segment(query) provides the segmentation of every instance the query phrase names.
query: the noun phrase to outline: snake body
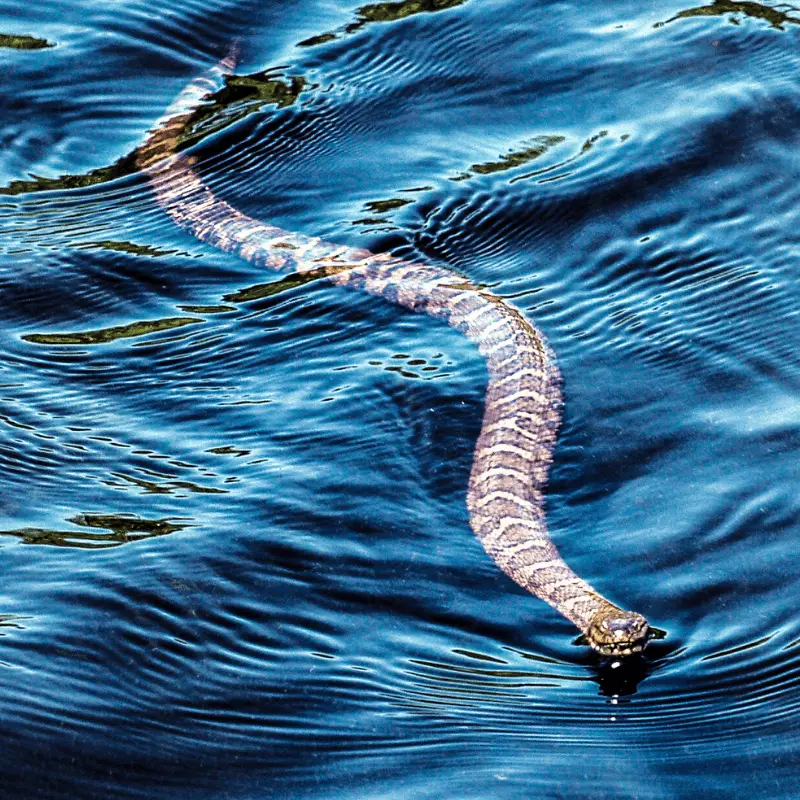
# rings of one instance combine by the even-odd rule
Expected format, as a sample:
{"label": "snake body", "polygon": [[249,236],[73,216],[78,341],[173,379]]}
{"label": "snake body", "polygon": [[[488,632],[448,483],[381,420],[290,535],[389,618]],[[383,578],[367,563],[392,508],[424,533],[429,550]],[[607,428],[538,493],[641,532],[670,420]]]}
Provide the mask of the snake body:
{"label": "snake body", "polygon": [[138,151],[138,166],[147,175],[158,203],[175,223],[202,241],[263,267],[315,274],[338,286],[355,288],[442,320],[467,335],[486,359],[489,377],[482,428],[476,444],[467,495],[470,524],[488,554],[510,578],[554,607],[583,632],[589,645],[604,655],[626,655],[643,650],[651,634],[644,616],[616,607],[576,574],[559,555],[548,533],[544,508],[544,492],[560,420],[561,397],[559,372],[544,338],[519,310],[502,298],[446,269],[337,245],[284,230],[246,216],[215,195],[194,169],[194,158],[177,151],[179,141],[196,108],[237,64],[234,51],[207,74],[192,81],[178,96]]}

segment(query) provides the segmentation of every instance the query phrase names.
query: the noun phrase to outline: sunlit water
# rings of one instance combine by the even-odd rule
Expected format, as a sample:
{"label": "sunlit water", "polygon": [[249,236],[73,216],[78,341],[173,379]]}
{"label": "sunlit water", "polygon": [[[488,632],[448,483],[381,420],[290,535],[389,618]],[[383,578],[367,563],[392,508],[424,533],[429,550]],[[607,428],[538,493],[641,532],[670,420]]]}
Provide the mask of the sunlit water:
{"label": "sunlit water", "polygon": [[[10,0],[0,8],[0,310],[0,795],[4,798],[267,798],[796,798],[800,792],[800,629],[796,612],[800,578],[800,342],[796,275],[800,265],[800,10],[749,3],[536,3],[490,0],[389,3],[359,8],[345,2]],[[571,566],[613,599],[645,614],[668,634],[633,665],[604,664],[574,642],[571,625],[502,575],[470,532],[463,500],[487,375],[478,353],[458,332],[370,297],[313,282],[278,279],[183,234],[161,211],[130,157],[175,94],[239,38],[244,60],[195,131],[199,170],[220,195],[247,213],[303,233],[447,266],[515,300],[549,336],[565,377],[566,411],[547,503],[554,537]]]}

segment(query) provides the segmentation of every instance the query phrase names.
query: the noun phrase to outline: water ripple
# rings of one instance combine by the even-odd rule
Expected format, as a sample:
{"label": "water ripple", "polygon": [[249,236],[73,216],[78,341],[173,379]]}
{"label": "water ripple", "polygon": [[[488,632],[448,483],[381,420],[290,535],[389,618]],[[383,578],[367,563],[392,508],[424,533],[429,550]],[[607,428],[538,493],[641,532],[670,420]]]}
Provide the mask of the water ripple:
{"label": "water ripple", "polygon": [[[5,48],[0,196],[0,449],[3,575],[0,628],[1,797],[485,797],[796,797],[799,632],[794,601],[800,568],[793,545],[798,509],[796,290],[799,16],[792,8],[747,2],[649,8],[628,1],[580,7],[495,0],[361,5],[190,0],[154,9],[140,1],[47,3],[8,5],[0,30],[53,43],[42,49]],[[174,229],[133,167],[136,149],[181,85],[218,58],[234,37],[243,37],[243,64],[196,117],[185,142],[214,191],[245,212],[309,235],[442,264],[510,298],[539,322],[557,353],[565,381],[566,412],[547,501],[554,539],[575,569],[615,599],[641,609],[667,632],[639,660],[602,662],[572,642],[571,626],[499,573],[468,529],[464,493],[485,390],[485,367],[468,341],[436,322],[306,276],[271,277]]]}

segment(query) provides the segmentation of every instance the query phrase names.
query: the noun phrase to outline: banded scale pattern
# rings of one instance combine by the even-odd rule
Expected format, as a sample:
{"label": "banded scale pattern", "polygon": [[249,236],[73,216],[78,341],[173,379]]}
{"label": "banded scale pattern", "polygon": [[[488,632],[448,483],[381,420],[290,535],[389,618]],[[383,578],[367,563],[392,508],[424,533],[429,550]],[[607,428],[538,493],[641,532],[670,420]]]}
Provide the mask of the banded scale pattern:
{"label": "banded scale pattern", "polygon": [[467,497],[471,525],[487,552],[508,576],[558,610],[584,633],[590,646],[607,655],[624,655],[644,649],[650,635],[645,618],[611,604],[571,570],[558,553],[548,533],[544,508],[544,492],[560,420],[560,377],[552,355],[541,334],[515,307],[496,295],[445,269],[328,243],[249,218],[215,195],[194,170],[195,158],[177,151],[181,136],[198,105],[219,86],[224,73],[235,68],[236,56],[234,51],[205,76],[195,79],[179,95],[138,151],[138,166],[147,174],[158,202],[174,222],[201,240],[265,268],[315,274],[340,286],[354,288],[440,319],[464,333],[486,359],[489,375],[482,429],[476,444]]}

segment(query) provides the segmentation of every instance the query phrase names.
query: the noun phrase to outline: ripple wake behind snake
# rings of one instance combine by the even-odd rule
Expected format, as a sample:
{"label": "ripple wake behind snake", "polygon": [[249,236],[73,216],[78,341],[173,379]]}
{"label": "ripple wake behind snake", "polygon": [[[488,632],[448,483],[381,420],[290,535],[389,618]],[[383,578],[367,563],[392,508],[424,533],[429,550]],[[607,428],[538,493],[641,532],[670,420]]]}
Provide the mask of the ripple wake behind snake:
{"label": "ripple wake behind snake", "polygon": [[541,333],[509,302],[446,269],[328,243],[249,218],[215,195],[194,170],[195,158],[177,151],[180,138],[198,105],[216,88],[223,75],[236,67],[236,48],[206,75],[196,78],[181,92],[139,150],[136,164],[147,174],[158,202],[175,223],[201,240],[265,268],[316,274],[339,286],[355,288],[440,319],[464,333],[486,358],[489,375],[482,428],[476,444],[467,496],[470,523],[483,547],[508,576],[555,608],[582,631],[591,647],[605,655],[619,656],[641,651],[652,634],[644,617],[613,605],[570,569],[558,553],[547,530],[543,495],[560,422],[560,376],[551,352]]}

